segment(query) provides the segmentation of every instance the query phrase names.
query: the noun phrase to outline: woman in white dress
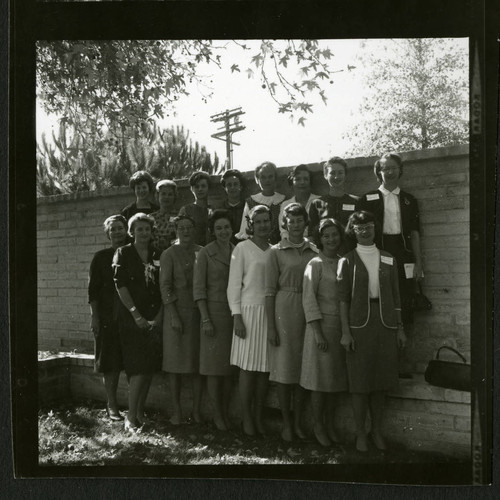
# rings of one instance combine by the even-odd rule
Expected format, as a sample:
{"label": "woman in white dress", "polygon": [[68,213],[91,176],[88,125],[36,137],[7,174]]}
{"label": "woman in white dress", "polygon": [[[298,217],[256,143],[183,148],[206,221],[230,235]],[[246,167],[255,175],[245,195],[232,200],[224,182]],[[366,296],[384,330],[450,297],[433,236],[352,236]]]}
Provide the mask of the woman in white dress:
{"label": "woman in white dress", "polygon": [[239,385],[242,412],[243,430],[247,435],[264,434],[264,429],[262,417],[269,373],[267,357],[267,323],[264,294],[265,282],[265,264],[269,250],[268,236],[271,228],[271,214],[268,206],[258,205],[251,210],[247,216],[249,239],[237,245],[232,253],[227,291],[229,304],[234,320],[234,333],[232,342],[230,363],[240,368]]}
{"label": "woman in white dress", "polygon": [[271,162],[264,162],[255,169],[254,175],[256,183],[260,186],[261,192],[253,195],[246,199],[240,230],[236,236],[239,240],[248,238],[247,229],[247,216],[252,208],[258,205],[264,205],[270,208],[271,222],[271,227],[269,235],[269,240],[271,244],[277,243],[281,240],[280,231],[280,221],[279,216],[281,205],[285,199],[284,195],[275,191],[277,182],[277,168],[275,164]]}

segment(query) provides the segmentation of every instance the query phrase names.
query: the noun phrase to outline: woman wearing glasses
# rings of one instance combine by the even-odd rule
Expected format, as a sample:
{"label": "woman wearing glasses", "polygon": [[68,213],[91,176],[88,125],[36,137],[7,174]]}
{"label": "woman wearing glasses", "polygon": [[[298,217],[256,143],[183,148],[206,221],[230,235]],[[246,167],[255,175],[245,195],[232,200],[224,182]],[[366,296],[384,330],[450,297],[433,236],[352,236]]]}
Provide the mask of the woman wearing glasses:
{"label": "woman wearing glasses", "polygon": [[[382,228],[382,235],[377,244],[392,255],[396,259],[399,276],[399,281],[402,309],[402,321],[405,327],[413,323],[413,313],[408,304],[415,291],[415,281],[420,280],[423,274],[422,260],[420,244],[420,232],[419,211],[417,201],[412,195],[400,189],[399,181],[403,173],[403,163],[399,155],[390,153],[382,156],[374,165],[374,173],[381,184],[378,189],[362,196],[356,206],[356,210],[365,210],[371,212]],[[405,266],[408,262],[414,264],[410,275],[406,276]]]}
{"label": "woman wearing glasses", "polygon": [[386,391],[394,389],[398,382],[398,348],[404,348],[406,339],[401,320],[401,314],[398,279],[398,271],[395,259],[391,254],[378,248],[374,243],[378,230],[375,218],[370,212],[359,211],[352,214],[349,218],[346,230],[346,237],[355,237],[357,244],[356,248],[345,255],[339,262],[337,281],[340,303],[340,314],[342,331],[341,344],[346,350],[347,371],[356,428],[356,449],[361,452],[367,452],[368,446],[366,427],[366,418],[369,407],[371,415],[371,437],[376,449],[386,450],[386,444],[382,434],[382,423],[385,395]]}

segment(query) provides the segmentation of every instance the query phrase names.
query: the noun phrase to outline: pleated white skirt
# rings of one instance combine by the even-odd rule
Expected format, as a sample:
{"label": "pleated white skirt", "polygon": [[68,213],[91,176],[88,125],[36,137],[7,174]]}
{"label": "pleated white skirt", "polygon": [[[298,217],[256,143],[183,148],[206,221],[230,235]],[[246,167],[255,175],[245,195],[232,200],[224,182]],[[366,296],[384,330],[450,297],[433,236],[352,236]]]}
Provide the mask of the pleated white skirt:
{"label": "pleated white skirt", "polygon": [[242,369],[249,371],[268,372],[267,345],[267,319],[264,305],[242,305],[241,308],[242,319],[246,330],[246,335],[244,339],[236,336],[233,331],[230,361],[231,365],[235,365]]}

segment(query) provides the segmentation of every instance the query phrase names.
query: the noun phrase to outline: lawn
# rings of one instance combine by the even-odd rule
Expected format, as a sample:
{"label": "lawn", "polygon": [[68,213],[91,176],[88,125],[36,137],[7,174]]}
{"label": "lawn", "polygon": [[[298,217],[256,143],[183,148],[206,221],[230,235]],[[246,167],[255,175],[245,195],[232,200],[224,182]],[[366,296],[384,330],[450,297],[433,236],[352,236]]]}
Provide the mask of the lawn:
{"label": "lawn", "polygon": [[395,447],[384,453],[372,449],[366,454],[357,453],[351,441],[324,449],[313,438],[288,444],[279,439],[279,413],[270,409],[265,417],[271,432],[264,437],[248,437],[238,430],[238,422],[234,421],[234,429],[226,432],[218,431],[211,422],[200,424],[189,422],[180,426],[173,426],[162,413],[148,413],[148,422],[139,434],[131,434],[124,431],[122,422],[110,422],[101,403],[88,401],[76,407],[71,402],[63,402],[51,408],[40,409],[38,417],[39,429],[39,465],[46,465],[186,465],[329,464],[453,463],[453,459],[438,454],[410,451]]}

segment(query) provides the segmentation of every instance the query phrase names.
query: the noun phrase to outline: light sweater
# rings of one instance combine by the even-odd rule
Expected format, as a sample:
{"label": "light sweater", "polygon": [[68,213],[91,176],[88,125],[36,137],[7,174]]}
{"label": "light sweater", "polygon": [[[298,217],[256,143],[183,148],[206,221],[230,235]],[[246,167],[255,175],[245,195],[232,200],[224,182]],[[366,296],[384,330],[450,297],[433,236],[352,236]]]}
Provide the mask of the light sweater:
{"label": "light sweater", "polygon": [[380,252],[375,244],[368,246],[357,244],[356,251],[368,272],[370,298],[379,298],[379,278],[380,256]]}

